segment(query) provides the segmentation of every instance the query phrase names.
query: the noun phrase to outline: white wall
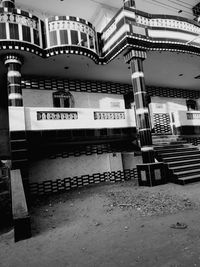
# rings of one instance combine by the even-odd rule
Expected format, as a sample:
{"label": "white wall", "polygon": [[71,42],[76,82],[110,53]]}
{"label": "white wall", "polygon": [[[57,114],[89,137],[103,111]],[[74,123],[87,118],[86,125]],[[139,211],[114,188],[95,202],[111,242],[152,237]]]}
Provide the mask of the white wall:
{"label": "white wall", "polygon": [[[74,95],[75,103],[75,108],[91,108],[112,109],[110,108],[117,109],[123,109],[125,108],[123,95],[112,94],[90,93],[76,92],[72,92],[73,97]],[[56,91],[50,90],[41,90],[27,89],[23,89],[23,96],[24,106],[27,107],[53,107],[53,101],[52,94]]]}
{"label": "white wall", "polygon": [[88,156],[82,155],[84,156],[76,157],[72,156],[68,158],[62,158],[60,157],[56,159],[45,159],[35,162],[31,162],[29,170],[29,183],[40,183],[44,181],[51,180],[63,179],[68,177],[72,177],[86,175],[90,175],[95,173],[99,173],[122,170],[122,163],[121,154],[117,152],[114,156],[111,152],[107,154],[103,154],[99,155],[95,154]]}
{"label": "white wall", "polygon": [[186,100],[187,99],[180,98],[176,98],[158,97],[151,97],[151,101],[150,108],[151,113],[168,113],[175,112],[178,110],[180,110],[187,111]]}

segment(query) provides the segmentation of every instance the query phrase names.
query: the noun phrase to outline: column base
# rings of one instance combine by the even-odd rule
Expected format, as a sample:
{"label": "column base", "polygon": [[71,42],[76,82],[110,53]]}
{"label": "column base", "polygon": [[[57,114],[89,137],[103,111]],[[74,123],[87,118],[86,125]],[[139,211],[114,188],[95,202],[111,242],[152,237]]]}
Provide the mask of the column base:
{"label": "column base", "polygon": [[147,164],[143,164],[137,165],[138,179],[139,186],[150,186],[150,187],[168,183],[167,182],[167,173],[168,173],[166,164],[162,163],[145,163]]}

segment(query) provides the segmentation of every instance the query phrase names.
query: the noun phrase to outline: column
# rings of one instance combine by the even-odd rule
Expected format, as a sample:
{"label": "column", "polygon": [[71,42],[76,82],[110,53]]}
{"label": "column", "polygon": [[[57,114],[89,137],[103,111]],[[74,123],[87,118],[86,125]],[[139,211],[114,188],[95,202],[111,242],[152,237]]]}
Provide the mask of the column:
{"label": "column", "polygon": [[140,186],[153,186],[161,184],[165,184],[167,181],[168,170],[165,164],[161,162],[155,162],[154,152],[154,148],[152,143],[152,139],[150,123],[150,115],[148,105],[148,99],[147,94],[145,88],[145,84],[143,66],[143,60],[146,59],[146,52],[141,50],[135,51],[136,50],[131,50],[124,55],[125,62],[130,64],[131,70],[131,76],[133,88],[135,105],[136,118],[140,141],[142,154],[143,164],[137,165],[138,179]]}
{"label": "column", "polygon": [[124,7],[132,8],[135,9],[135,1],[133,0],[123,0],[123,3]]}
{"label": "column", "polygon": [[1,5],[3,6],[1,7],[10,8],[15,8],[15,0],[2,0]]}
{"label": "column", "polygon": [[150,116],[148,106],[148,101],[146,92],[145,88],[145,84],[143,68],[143,61],[146,57],[146,52],[142,51],[136,51],[132,50],[125,55],[125,61],[130,64],[132,74],[131,76],[133,88],[135,105],[136,109],[136,118],[139,135],[140,139],[141,149],[142,153],[143,163],[154,163],[154,149],[152,143],[152,139],[150,123]]}
{"label": "column", "polygon": [[4,62],[8,70],[7,74],[8,88],[8,94],[9,106],[23,106],[22,92],[21,85],[21,68],[22,62],[21,58],[17,55],[13,54],[10,54],[5,57]]}

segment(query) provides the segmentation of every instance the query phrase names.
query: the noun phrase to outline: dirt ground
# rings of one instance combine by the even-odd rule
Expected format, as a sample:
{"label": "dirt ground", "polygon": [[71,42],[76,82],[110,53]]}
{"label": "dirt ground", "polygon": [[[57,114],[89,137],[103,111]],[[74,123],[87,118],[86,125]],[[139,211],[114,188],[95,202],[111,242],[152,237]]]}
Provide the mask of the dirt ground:
{"label": "dirt ground", "polygon": [[[0,267],[47,267],[118,267],[138,266],[143,267],[181,267],[200,266],[200,183],[184,186],[169,184],[152,188],[136,187],[132,181],[118,184],[109,184],[87,188],[72,192],[68,192],[35,200],[31,209],[33,237],[27,240],[14,243],[12,231],[0,235]],[[188,227],[184,229],[176,229],[177,223]]]}

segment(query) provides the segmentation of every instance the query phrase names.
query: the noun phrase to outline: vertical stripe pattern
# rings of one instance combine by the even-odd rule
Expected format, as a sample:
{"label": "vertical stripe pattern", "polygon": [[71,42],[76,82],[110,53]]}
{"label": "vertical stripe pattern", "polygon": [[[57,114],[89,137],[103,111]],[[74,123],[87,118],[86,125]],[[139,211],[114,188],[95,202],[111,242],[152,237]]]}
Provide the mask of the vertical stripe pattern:
{"label": "vertical stripe pattern", "polygon": [[124,56],[126,63],[130,64],[132,74],[131,76],[134,95],[134,98],[136,110],[136,114],[137,126],[139,133],[141,149],[142,153],[143,163],[154,163],[154,151],[152,143],[152,139],[150,121],[150,116],[148,107],[148,103],[147,94],[145,88],[145,84],[143,68],[143,61],[146,57],[146,53],[143,51],[133,51],[133,50]]}
{"label": "vertical stripe pattern", "polygon": [[20,58],[16,55],[7,55],[4,62],[8,70],[7,74],[8,88],[8,94],[9,106],[23,106],[22,92],[21,85],[21,68],[22,62]]}
{"label": "vertical stripe pattern", "polygon": [[15,0],[2,0],[2,4],[1,2],[2,6],[2,7],[9,8],[15,8]]}

